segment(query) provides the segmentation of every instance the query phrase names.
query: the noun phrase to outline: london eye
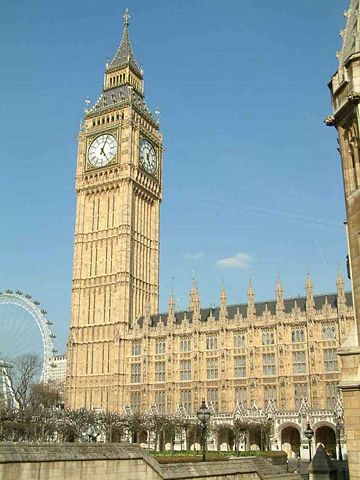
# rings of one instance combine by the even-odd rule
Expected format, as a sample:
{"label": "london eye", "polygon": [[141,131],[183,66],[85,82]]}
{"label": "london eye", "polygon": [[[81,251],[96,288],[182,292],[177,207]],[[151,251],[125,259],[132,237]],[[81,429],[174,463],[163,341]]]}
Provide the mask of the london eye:
{"label": "london eye", "polygon": [[10,363],[18,357],[29,354],[36,355],[41,361],[41,371],[39,381],[46,382],[49,377],[49,371],[51,367],[51,358],[56,352],[54,347],[53,340],[56,336],[52,333],[51,328],[52,323],[47,317],[47,312],[41,308],[39,301],[33,299],[30,294],[25,294],[18,290],[14,293],[11,289],[4,292],[0,292],[0,359]]}

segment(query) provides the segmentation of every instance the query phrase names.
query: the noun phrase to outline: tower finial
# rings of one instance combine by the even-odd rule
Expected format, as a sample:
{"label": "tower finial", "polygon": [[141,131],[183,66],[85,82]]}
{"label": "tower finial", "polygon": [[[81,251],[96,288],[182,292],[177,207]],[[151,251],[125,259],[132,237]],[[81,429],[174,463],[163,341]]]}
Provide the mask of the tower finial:
{"label": "tower finial", "polygon": [[130,16],[128,8],[127,7],[123,16],[124,22],[124,24],[126,27],[130,25],[129,24]]}

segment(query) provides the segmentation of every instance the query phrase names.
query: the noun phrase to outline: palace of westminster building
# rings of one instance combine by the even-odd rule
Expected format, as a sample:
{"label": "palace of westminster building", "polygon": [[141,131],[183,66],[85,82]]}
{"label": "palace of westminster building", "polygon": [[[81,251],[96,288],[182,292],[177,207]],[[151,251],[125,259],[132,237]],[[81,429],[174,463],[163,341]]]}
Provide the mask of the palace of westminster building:
{"label": "palace of westminster building", "polygon": [[275,423],[274,441],[284,442],[280,432],[292,428],[287,434],[290,439],[297,435],[302,444],[307,444],[302,432],[308,418],[321,439],[325,428],[334,433],[334,411],[341,412],[342,406],[337,387],[340,377],[336,350],[355,326],[351,294],[345,292],[343,278],[339,272],[336,281],[336,294],[314,295],[310,275],[306,280],[304,297],[284,299],[281,281],[277,280],[275,300],[257,304],[251,282],[248,288],[246,304],[228,305],[226,291],[221,289],[219,307],[202,309],[196,281],[190,289],[188,311],[176,311],[173,294],[169,300],[168,313],[158,314],[159,280],[159,213],[162,196],[162,138],[158,120],[148,111],[143,92],[143,72],[136,62],[129,39],[129,14],[125,12],[123,39],[111,62],[106,65],[103,90],[95,104],[87,110],[79,136],[76,181],[77,202],[75,231],[71,321],[67,358],[66,405],[70,409],[87,408],[121,412],[194,414],[204,397],[213,411],[213,417],[233,419],[236,414],[250,419],[271,416]]}

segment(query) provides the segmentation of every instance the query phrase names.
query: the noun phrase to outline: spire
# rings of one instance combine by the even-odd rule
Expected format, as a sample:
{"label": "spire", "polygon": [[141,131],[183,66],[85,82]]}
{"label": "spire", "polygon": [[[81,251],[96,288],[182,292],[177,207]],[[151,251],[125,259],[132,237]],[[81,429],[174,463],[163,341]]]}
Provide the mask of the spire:
{"label": "spire", "polygon": [[173,290],[172,290],[169,298],[168,305],[168,315],[170,320],[174,322],[175,320],[175,302]]}
{"label": "spire", "polygon": [[296,317],[300,312],[300,310],[298,306],[297,299],[295,299],[294,304],[294,306],[292,310]]}
{"label": "spire", "polygon": [[346,306],[346,300],[345,291],[344,278],[339,268],[338,270],[336,283],[337,287],[337,303],[338,309],[339,309]]}
{"label": "spire", "polygon": [[124,15],[124,28],[122,38],[119,46],[111,62],[106,64],[102,92],[97,100],[91,106],[87,100],[86,104],[85,117],[90,118],[109,111],[109,109],[122,109],[124,106],[131,105],[149,122],[158,130],[159,128],[159,123],[158,119],[153,117],[145,101],[144,94],[143,73],[136,60],[133,52],[129,36],[129,22],[130,16],[127,9]]}
{"label": "spire", "polygon": [[342,68],[350,56],[354,54],[359,52],[360,48],[360,32],[358,23],[359,11],[359,0],[351,0],[349,9],[344,12],[344,16],[346,19],[346,24],[345,29],[339,33],[343,40],[341,52],[337,52],[337,57],[339,61],[339,69]]}
{"label": "spire", "polygon": [[220,318],[226,318],[228,317],[227,304],[227,297],[224,285],[222,285],[220,296]]}
{"label": "spire", "polygon": [[256,315],[255,304],[255,296],[253,288],[251,279],[250,278],[247,294],[248,303],[247,312],[247,316],[248,318]]}
{"label": "spire", "polygon": [[306,285],[306,310],[309,311],[315,307],[315,305],[313,293],[313,287],[309,271],[307,274]]}
{"label": "spire", "polygon": [[276,288],[276,314],[279,314],[283,312],[285,308],[284,309],[283,294],[283,290],[279,273],[278,272],[278,276]]}
{"label": "spire", "polygon": [[129,24],[130,16],[127,8],[123,16],[124,20],[124,29],[121,41],[119,46],[111,62],[107,65],[106,70],[108,72],[117,69],[121,67],[130,67],[134,72],[137,75],[142,79],[142,72],[137,63],[133,52],[129,36]]}
{"label": "spire", "polygon": [[193,274],[192,282],[192,286],[189,295],[189,306],[188,310],[193,312],[194,316],[200,318],[200,297],[198,289],[195,275]]}

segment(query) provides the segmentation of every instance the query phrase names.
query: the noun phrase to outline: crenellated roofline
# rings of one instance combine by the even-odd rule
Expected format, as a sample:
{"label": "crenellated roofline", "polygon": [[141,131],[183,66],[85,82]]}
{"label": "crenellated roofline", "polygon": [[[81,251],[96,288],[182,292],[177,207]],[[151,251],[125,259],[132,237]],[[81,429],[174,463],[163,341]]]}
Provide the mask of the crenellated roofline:
{"label": "crenellated roofline", "polygon": [[281,318],[285,319],[287,315],[306,313],[309,318],[313,318],[315,313],[324,309],[337,309],[340,315],[346,314],[347,309],[352,308],[352,292],[345,292],[343,275],[339,270],[336,279],[337,293],[321,294],[314,294],[312,281],[309,271],[307,274],[305,286],[306,295],[302,296],[284,298],[280,275],[278,274],[275,299],[259,302],[255,302],[255,291],[250,278],[247,293],[247,303],[227,305],[227,295],[224,285],[221,286],[219,306],[201,308],[200,301],[200,296],[196,280],[193,278],[189,296],[189,306],[187,310],[180,310],[176,311],[173,290],[171,294],[169,303],[171,307],[168,312],[152,315],[144,315],[137,320],[140,327],[145,323],[151,327],[161,323],[167,326],[168,320],[172,324],[181,324],[184,320],[191,323],[196,321],[203,322],[210,320],[234,320],[245,319],[249,321],[267,318]]}
{"label": "crenellated roofline", "polygon": [[[315,311],[320,311],[327,305],[333,308],[338,308],[338,295],[334,292],[327,294],[314,295],[314,307]],[[290,314],[296,309],[303,313],[307,312],[306,305],[306,296],[284,298],[284,314]],[[254,317],[260,319],[267,309],[269,314],[275,317],[277,315],[276,310],[276,299],[267,301],[255,302],[255,312]],[[248,319],[247,311],[248,307],[248,303],[241,303],[239,304],[232,304],[227,306],[228,318],[230,321],[240,317],[244,319]],[[217,321],[221,318],[219,305],[214,307],[204,308],[200,308],[200,316],[198,320],[205,323],[210,317]],[[181,323],[185,320],[192,323],[194,319],[193,311],[189,310],[181,310],[175,312],[175,323]],[[169,316],[167,312],[150,316],[150,323],[153,327],[162,321],[166,326]],[[352,292],[346,292],[346,307],[352,308]],[[144,321],[144,317],[140,317],[137,324],[142,325]]]}

